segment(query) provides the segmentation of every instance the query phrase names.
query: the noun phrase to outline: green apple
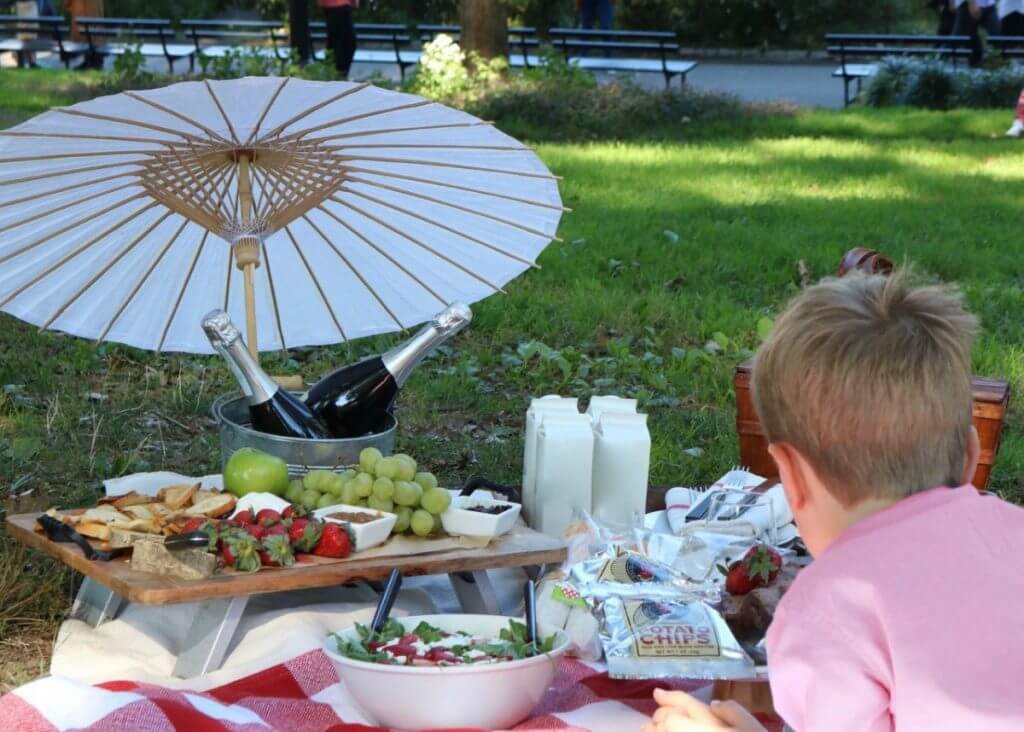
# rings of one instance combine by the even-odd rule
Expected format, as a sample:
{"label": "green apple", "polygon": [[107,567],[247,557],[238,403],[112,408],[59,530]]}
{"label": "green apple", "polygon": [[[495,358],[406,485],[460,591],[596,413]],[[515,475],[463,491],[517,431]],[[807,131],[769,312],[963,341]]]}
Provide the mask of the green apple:
{"label": "green apple", "polygon": [[280,496],[284,495],[289,486],[287,464],[279,458],[250,447],[244,447],[233,453],[229,459],[223,471],[224,486],[226,490],[237,497],[256,492],[266,492]]}

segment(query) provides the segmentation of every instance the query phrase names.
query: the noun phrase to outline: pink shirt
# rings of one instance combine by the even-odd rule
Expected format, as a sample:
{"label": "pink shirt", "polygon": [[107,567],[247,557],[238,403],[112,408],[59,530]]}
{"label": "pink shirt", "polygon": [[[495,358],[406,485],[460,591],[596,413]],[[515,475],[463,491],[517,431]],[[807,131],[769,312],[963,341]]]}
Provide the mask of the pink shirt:
{"label": "pink shirt", "polygon": [[1021,732],[1024,722],[1024,510],[990,496],[979,495],[971,485],[955,489],[939,488],[916,494],[853,525],[800,575],[781,601],[767,636],[771,688],[777,711],[795,732]]}

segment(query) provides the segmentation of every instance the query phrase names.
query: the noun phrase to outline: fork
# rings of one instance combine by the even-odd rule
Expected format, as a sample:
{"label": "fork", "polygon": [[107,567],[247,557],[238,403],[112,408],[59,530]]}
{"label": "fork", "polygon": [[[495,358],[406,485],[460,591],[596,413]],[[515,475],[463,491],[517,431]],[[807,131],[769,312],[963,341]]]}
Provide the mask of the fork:
{"label": "fork", "polygon": [[[698,520],[704,519],[707,515],[710,509],[713,495],[724,489],[742,489],[742,483],[734,477],[729,479],[721,488],[712,490],[711,487],[705,489],[705,497],[692,508],[685,518],[685,521]],[[748,472],[748,467],[735,465],[730,468],[729,472],[739,471]]]}

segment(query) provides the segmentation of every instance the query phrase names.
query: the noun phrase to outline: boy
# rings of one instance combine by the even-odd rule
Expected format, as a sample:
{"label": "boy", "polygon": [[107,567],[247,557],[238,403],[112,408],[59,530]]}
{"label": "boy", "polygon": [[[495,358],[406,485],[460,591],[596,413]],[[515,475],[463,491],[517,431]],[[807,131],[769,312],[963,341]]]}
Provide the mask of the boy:
{"label": "boy", "polygon": [[[790,304],[757,355],[753,375],[754,400],[798,526],[814,562],[802,571],[781,602],[767,636],[771,688],[777,712],[795,732],[938,732],[968,730],[999,732],[1024,729],[1024,696],[1019,689],[1024,657],[1024,509],[978,493],[969,483],[980,455],[979,441],[971,422],[970,349],[977,325],[954,294],[936,287],[910,288],[902,272],[886,277],[855,273],[808,288]],[[684,694],[659,692],[655,696],[661,707],[644,731],[659,732],[712,729],[761,730],[761,726],[735,703],[706,705]]]}

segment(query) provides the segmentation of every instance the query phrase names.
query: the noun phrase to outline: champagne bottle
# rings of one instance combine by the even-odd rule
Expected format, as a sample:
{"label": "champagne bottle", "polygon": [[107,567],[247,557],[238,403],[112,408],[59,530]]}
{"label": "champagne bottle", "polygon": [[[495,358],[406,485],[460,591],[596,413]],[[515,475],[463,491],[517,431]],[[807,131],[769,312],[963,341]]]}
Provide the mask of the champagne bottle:
{"label": "champagne bottle", "polygon": [[225,358],[248,401],[252,427],[258,431],[289,437],[324,439],[333,437],[303,401],[281,388],[259,366],[246,347],[240,333],[224,310],[214,310],[203,317],[202,326],[215,350]]}
{"label": "champagne bottle", "polygon": [[472,315],[470,308],[463,303],[455,303],[443,311],[408,341],[384,353],[335,370],[311,387],[304,401],[336,437],[350,437],[381,432],[387,428],[391,410],[400,389],[415,368],[429,352],[454,335],[470,322]]}

